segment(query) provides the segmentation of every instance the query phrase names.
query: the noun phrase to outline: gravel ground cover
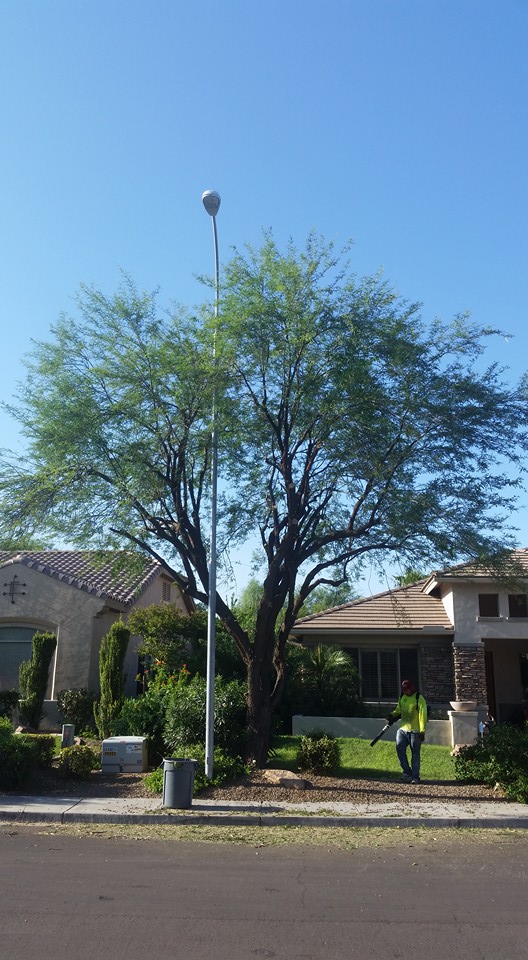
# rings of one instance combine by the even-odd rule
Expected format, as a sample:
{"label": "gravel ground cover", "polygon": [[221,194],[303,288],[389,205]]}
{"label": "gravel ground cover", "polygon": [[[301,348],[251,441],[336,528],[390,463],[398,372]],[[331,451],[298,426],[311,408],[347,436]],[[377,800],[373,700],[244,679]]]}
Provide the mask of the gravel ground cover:
{"label": "gravel ground cover", "polygon": [[[502,792],[482,785],[432,781],[424,781],[418,785],[405,784],[393,779],[355,779],[307,775],[306,789],[284,787],[277,783],[277,774],[270,777],[270,771],[255,771],[231,783],[227,783],[220,787],[208,787],[199,795],[206,799],[275,802],[279,800],[295,803],[310,802],[348,802],[369,803],[390,802],[404,797],[409,800],[414,797],[423,801],[443,799],[454,802],[461,800],[504,801]],[[41,772],[31,785],[9,793],[40,796],[137,798],[153,796],[144,783],[144,774],[104,774],[100,771],[94,771],[88,780],[79,781],[64,779],[55,769]],[[280,771],[280,776],[287,776],[286,771]]]}

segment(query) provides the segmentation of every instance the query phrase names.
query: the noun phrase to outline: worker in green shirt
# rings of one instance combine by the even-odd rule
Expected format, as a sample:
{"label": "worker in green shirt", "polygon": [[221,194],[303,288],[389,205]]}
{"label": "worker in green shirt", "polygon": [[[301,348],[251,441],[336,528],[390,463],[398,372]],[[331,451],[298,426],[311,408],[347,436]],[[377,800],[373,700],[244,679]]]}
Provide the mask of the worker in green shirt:
{"label": "worker in green shirt", "polygon": [[[402,721],[396,735],[396,751],[402,770],[402,781],[414,784],[420,783],[420,756],[421,746],[425,738],[425,731],[427,720],[427,708],[425,698],[418,693],[412,681],[404,680],[401,685],[402,689],[402,694],[395,709],[386,717],[390,724],[398,719]],[[411,752],[411,766],[409,762],[407,752],[409,747]]]}

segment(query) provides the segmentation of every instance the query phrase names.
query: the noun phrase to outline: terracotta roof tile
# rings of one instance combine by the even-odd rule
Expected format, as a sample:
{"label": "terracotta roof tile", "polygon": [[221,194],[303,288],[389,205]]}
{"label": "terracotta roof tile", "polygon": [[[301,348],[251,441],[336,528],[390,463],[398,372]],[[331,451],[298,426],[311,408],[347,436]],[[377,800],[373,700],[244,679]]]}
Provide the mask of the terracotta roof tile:
{"label": "terracotta roof tile", "polygon": [[354,601],[298,620],[292,632],[294,635],[321,632],[350,632],[409,630],[422,630],[428,627],[453,631],[453,626],[440,599],[423,593],[423,587],[427,580],[422,580],[412,585],[394,589],[367,598]]}
{"label": "terracotta roof tile", "polygon": [[106,553],[86,551],[0,551],[0,568],[18,563],[91,594],[106,599],[110,599],[126,604],[131,604],[162,571],[162,566],[156,561],[146,558],[142,569],[128,567],[119,564],[119,559],[124,560],[127,554],[116,551]]}

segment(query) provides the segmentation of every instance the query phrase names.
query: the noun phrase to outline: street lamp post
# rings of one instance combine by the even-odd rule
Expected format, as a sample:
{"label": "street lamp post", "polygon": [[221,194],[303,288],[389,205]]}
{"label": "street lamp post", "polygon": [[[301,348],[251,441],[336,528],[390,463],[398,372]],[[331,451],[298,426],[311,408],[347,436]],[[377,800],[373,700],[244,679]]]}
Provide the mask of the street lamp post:
{"label": "street lamp post", "polygon": [[[206,705],[205,774],[208,779],[212,779],[213,773],[215,682],[215,637],[217,558],[216,543],[217,521],[217,488],[218,452],[216,412],[217,408],[217,393],[216,370],[214,369],[211,451],[211,524],[208,603],[207,652]],[[216,367],[216,339],[218,319],[219,285],[219,263],[216,218],[221,202],[220,196],[216,191],[208,190],[201,195],[206,212],[212,217],[215,264],[215,292],[213,358]]]}

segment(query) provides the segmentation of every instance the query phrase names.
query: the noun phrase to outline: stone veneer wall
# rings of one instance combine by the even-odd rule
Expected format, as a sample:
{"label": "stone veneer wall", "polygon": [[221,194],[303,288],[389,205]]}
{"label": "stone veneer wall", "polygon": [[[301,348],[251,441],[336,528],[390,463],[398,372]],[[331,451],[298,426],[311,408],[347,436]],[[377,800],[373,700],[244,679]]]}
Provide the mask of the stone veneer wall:
{"label": "stone veneer wall", "polygon": [[453,649],[454,657],[456,700],[474,700],[480,703],[487,703],[487,695],[485,661],[485,651],[483,643],[476,645],[454,645]]}
{"label": "stone veneer wall", "polygon": [[446,643],[441,646],[432,646],[424,645],[420,647],[421,683],[423,693],[428,703],[445,703],[454,699],[455,679],[453,661],[453,649],[450,643]]}

